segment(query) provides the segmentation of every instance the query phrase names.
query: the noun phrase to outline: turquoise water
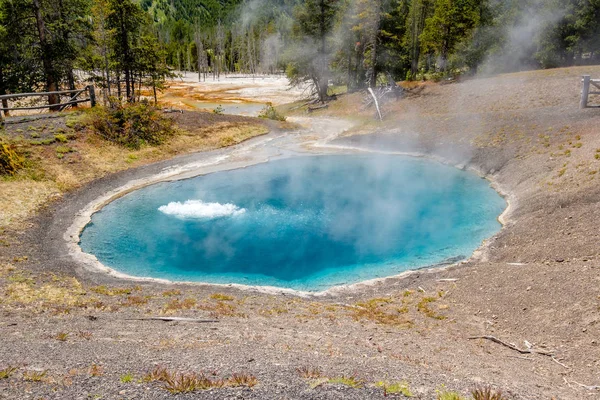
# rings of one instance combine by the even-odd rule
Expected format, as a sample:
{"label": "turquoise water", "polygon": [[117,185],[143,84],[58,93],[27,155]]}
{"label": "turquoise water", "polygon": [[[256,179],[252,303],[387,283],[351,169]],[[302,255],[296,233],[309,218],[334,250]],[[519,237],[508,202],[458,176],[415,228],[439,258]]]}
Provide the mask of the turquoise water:
{"label": "turquoise water", "polygon": [[448,258],[468,256],[486,239],[501,229],[497,217],[506,206],[505,201],[482,179],[472,174],[430,161],[397,156],[315,156],[284,159],[237,170],[221,172],[186,180],[157,184],[131,193],[114,201],[95,214],[81,236],[81,247],[85,252],[94,254],[105,265],[132,276],[161,278],[172,280],[273,286],[311,291],[323,290],[333,286],[393,275],[401,272],[442,262]]}

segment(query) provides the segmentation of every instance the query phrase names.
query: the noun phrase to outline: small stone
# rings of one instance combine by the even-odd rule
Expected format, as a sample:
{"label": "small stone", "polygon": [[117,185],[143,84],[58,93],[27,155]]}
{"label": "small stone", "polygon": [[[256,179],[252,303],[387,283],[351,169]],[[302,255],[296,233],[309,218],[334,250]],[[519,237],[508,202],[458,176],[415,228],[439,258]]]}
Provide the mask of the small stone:
{"label": "small stone", "polygon": [[533,288],[530,286],[529,286],[525,289],[528,291],[529,291]]}

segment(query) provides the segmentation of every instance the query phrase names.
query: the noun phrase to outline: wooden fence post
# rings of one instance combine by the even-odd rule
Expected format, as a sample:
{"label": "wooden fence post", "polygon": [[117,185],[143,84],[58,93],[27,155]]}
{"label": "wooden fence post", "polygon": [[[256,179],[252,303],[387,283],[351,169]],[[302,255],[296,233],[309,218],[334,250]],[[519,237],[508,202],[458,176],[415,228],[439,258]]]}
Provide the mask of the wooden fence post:
{"label": "wooden fence post", "polygon": [[96,102],[95,87],[92,85],[88,85],[87,89],[88,88],[91,106],[92,108],[96,106]]}
{"label": "wooden fence post", "polygon": [[587,108],[589,95],[590,87],[591,76],[587,75],[583,75],[583,87],[580,105],[580,109],[582,109]]}

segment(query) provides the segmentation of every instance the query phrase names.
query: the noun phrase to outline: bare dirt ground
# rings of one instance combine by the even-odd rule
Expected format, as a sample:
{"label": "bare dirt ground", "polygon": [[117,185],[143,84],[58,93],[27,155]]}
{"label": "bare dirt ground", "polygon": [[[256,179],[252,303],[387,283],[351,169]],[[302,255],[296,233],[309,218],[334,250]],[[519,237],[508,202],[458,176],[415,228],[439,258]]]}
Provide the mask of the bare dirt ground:
{"label": "bare dirt ground", "polygon": [[[236,399],[356,399],[411,396],[421,399],[436,399],[440,392],[455,391],[466,397],[475,386],[489,385],[502,390],[509,399],[600,399],[600,254],[598,243],[600,212],[600,109],[578,110],[581,74],[600,76],[600,67],[566,69],[521,73],[445,85],[428,84],[401,101],[385,106],[386,119],[382,124],[370,122],[374,110],[362,110],[361,95],[345,95],[317,115],[367,121],[331,145],[426,154],[460,166],[477,169],[505,191],[510,204],[504,229],[468,262],[447,268],[425,271],[319,297],[275,295],[224,287],[147,283],[137,284],[86,271],[60,250],[62,228],[84,204],[113,187],[138,176],[152,174],[169,165],[168,161],[114,174],[68,194],[31,220],[32,228],[23,230],[5,229],[0,238],[1,331],[0,362],[0,398],[70,398],[146,399],[175,397],[168,389],[182,388],[192,372],[205,375],[212,388],[179,395],[174,398]],[[210,321],[204,323],[144,320],[156,316],[190,317]],[[487,335],[515,345],[522,353],[487,339],[470,339]],[[13,366],[15,370],[5,379],[2,370]]]}

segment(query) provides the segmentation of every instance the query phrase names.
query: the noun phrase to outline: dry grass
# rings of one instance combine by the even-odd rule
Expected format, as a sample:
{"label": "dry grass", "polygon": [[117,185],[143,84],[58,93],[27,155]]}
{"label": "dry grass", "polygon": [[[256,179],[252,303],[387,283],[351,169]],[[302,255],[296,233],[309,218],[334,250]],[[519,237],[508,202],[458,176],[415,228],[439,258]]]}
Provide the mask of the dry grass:
{"label": "dry grass", "polygon": [[23,374],[23,378],[25,381],[36,382],[41,382],[46,380],[47,378],[47,371],[45,370],[43,371],[25,371]]}
{"label": "dry grass", "polygon": [[395,307],[391,298],[376,298],[365,302],[359,303],[352,309],[352,317],[358,321],[365,319],[384,325],[389,325],[408,328],[412,326],[413,322],[404,316],[405,310],[402,308]]}
{"label": "dry grass", "polygon": [[[9,140],[14,142],[19,152],[26,155],[25,167],[14,176],[9,178],[0,178],[0,228],[7,227],[13,229],[22,228],[27,218],[32,216],[43,205],[60,196],[65,192],[77,188],[105,175],[154,162],[167,159],[179,154],[210,150],[239,143],[252,137],[267,133],[269,129],[259,122],[255,123],[238,121],[226,122],[221,121],[196,129],[188,127],[188,131],[178,130],[177,134],[161,146],[149,146],[133,151],[111,143],[94,134],[83,132],[75,133],[73,129],[67,128],[70,134],[59,136],[65,140],[57,141],[55,136],[42,140],[21,137],[16,140],[12,135]],[[52,134],[52,127],[44,126],[43,135]],[[68,119],[77,120],[71,115]]]}
{"label": "dry grass", "polygon": [[104,374],[104,367],[98,364],[92,364],[89,369],[89,375],[95,377],[103,376]]}
{"label": "dry grass", "polygon": [[153,370],[147,373],[142,379],[145,382],[163,382],[165,389],[174,394],[183,393],[188,393],[216,388],[231,387],[253,387],[258,384],[257,378],[253,375],[245,373],[237,373],[226,379],[210,377],[204,373],[184,372],[171,371],[161,366],[156,366]]}
{"label": "dry grass", "polygon": [[192,298],[186,298],[182,300],[177,299],[173,299],[164,305],[163,310],[165,313],[182,310],[188,310],[196,307],[197,303],[196,299]]}
{"label": "dry grass", "polygon": [[0,369],[0,380],[3,379],[7,379],[12,375],[18,370],[18,367],[14,367],[10,366],[3,369]]}
{"label": "dry grass", "polygon": [[225,301],[232,301],[235,299],[234,297],[218,293],[217,293],[210,295],[210,298],[214,300]]}
{"label": "dry grass", "polygon": [[302,366],[296,369],[296,370],[301,377],[307,379],[314,379],[321,378],[322,376],[322,371],[320,367],[306,366]]}
{"label": "dry grass", "polygon": [[502,392],[495,390],[490,387],[486,387],[482,388],[478,388],[473,390],[471,394],[472,394],[474,400],[508,400],[508,398],[504,396]]}

